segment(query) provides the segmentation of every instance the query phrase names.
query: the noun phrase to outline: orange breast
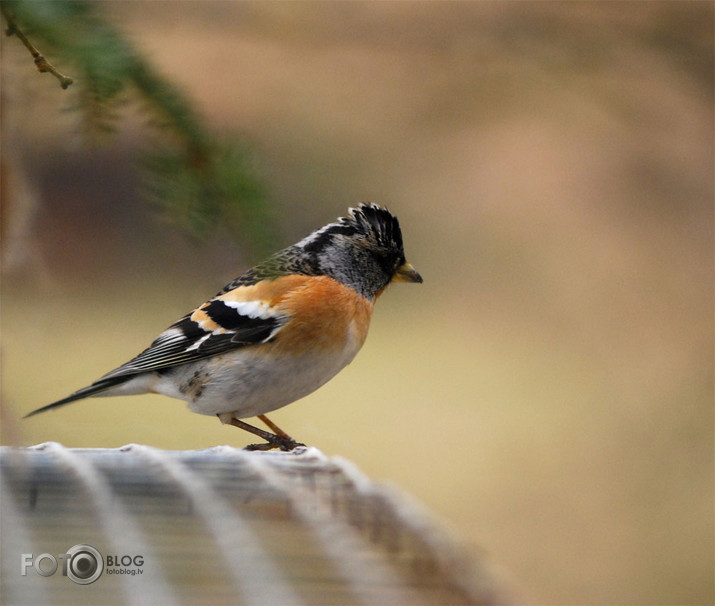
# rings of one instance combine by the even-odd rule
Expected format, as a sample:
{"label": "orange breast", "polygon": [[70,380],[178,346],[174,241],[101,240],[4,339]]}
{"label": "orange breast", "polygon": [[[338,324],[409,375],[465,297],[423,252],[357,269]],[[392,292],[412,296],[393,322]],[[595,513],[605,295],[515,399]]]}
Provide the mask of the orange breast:
{"label": "orange breast", "polygon": [[326,276],[305,278],[299,286],[294,282],[277,303],[276,308],[292,318],[276,337],[276,344],[283,350],[289,350],[293,352],[343,350],[351,340],[358,350],[365,341],[374,304],[350,288]]}

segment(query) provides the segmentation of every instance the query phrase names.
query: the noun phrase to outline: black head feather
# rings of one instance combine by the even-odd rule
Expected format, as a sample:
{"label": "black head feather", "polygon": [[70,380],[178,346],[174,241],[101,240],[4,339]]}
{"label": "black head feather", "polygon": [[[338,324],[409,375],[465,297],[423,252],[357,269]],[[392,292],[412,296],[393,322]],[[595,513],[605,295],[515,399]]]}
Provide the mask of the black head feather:
{"label": "black head feather", "polygon": [[374,204],[362,204],[356,209],[350,209],[351,217],[341,219],[349,224],[354,224],[358,232],[363,234],[376,248],[388,251],[403,251],[403,244],[401,231],[397,218],[386,209]]}

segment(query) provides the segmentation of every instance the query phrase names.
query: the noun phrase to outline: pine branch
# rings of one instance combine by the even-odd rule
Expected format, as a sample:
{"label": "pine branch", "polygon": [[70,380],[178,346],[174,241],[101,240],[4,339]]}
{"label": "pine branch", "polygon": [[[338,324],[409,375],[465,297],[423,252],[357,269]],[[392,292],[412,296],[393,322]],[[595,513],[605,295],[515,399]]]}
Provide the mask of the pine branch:
{"label": "pine branch", "polygon": [[7,21],[8,27],[5,33],[8,36],[16,35],[32,55],[35,64],[38,71],[42,73],[49,73],[56,77],[59,81],[62,89],[66,89],[73,83],[73,79],[59,72],[37,49],[17,25],[5,4],[0,4],[0,10]]}
{"label": "pine branch", "polygon": [[24,32],[30,33],[34,42],[63,57],[71,66],[77,78],[79,110],[92,129],[110,129],[117,114],[112,111],[125,99],[134,97],[141,100],[144,110],[155,123],[143,136],[143,150],[139,155],[146,172],[147,192],[155,204],[182,231],[194,238],[203,239],[216,232],[229,233],[247,243],[250,248],[265,253],[273,249],[275,220],[271,215],[266,191],[256,172],[250,147],[238,137],[218,135],[206,127],[185,91],[147,61],[120,29],[107,20],[101,9],[101,3],[81,0],[0,0],[0,8],[9,25],[8,35],[17,35],[31,53],[39,70],[52,72],[65,89],[73,80],[57,71],[28,39]]}

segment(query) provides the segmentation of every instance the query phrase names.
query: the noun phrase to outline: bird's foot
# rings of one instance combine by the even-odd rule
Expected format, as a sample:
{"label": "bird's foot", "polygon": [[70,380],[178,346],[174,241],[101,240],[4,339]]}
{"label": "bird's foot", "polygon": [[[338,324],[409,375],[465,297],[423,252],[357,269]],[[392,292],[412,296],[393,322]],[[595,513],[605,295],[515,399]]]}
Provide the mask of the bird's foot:
{"label": "bird's foot", "polygon": [[305,444],[297,442],[292,438],[285,438],[281,436],[273,434],[267,434],[273,437],[265,439],[269,440],[265,443],[255,444],[251,444],[245,447],[245,450],[252,451],[266,451],[278,448],[282,451],[289,452],[299,447],[305,447]]}
{"label": "bird's foot", "polygon": [[247,445],[245,449],[251,451],[265,451],[274,449],[278,449],[288,452],[293,450],[298,447],[305,447],[305,444],[299,443],[269,420],[265,415],[259,415],[258,418],[268,425],[276,433],[271,433],[234,418],[226,418],[221,415],[217,415],[223,423],[227,423],[251,433],[265,440],[265,443]]}

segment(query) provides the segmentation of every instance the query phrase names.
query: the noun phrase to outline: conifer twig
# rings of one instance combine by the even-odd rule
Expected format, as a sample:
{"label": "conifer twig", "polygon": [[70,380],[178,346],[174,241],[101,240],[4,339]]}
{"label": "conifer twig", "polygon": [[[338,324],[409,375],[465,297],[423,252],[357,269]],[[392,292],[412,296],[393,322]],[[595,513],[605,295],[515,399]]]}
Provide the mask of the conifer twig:
{"label": "conifer twig", "polygon": [[73,79],[59,72],[34,46],[19,28],[10,14],[5,5],[0,4],[0,9],[8,24],[8,27],[5,33],[8,36],[16,35],[30,52],[38,71],[42,73],[48,72],[55,76],[59,81],[62,88],[65,89],[73,83]]}

